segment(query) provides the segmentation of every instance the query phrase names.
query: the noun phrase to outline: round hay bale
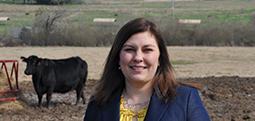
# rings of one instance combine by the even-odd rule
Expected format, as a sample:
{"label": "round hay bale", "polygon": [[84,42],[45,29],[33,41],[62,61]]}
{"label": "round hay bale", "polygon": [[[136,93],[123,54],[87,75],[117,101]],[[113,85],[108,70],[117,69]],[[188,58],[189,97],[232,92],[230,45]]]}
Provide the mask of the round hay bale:
{"label": "round hay bale", "polygon": [[1,85],[4,81],[3,82],[4,78],[6,78],[6,77],[2,70],[0,70],[0,83]]}
{"label": "round hay bale", "polygon": [[[8,87],[7,91],[8,90],[10,90],[9,82],[8,81],[7,76],[6,76],[4,71],[2,70],[0,70],[0,91],[6,90],[5,88]],[[13,89],[17,89],[16,86],[16,81],[12,76],[10,79],[11,84]]]}
{"label": "round hay bale", "polygon": [[0,91],[4,91],[7,85],[8,86],[9,85],[7,79],[6,74],[5,76],[4,71],[0,70]]}
{"label": "round hay bale", "polygon": [[[7,91],[11,90],[10,87],[9,83],[4,71],[2,70],[0,70],[0,91]],[[4,98],[13,97],[13,93],[7,93],[3,94],[0,94],[0,98]],[[18,89],[16,87],[16,83],[14,79],[12,78],[10,78],[11,85],[13,90],[14,90]],[[15,94],[16,96],[16,93]]]}
{"label": "round hay bale", "polygon": [[[5,109],[9,110],[14,109],[22,109],[24,108],[24,104],[21,104],[23,103],[17,100],[14,101],[0,101],[0,109]],[[11,90],[10,87],[7,77],[5,73],[5,71],[1,70],[0,71],[0,91],[7,91]],[[13,97],[13,93],[7,93],[3,94],[0,94],[0,98],[9,98]],[[16,87],[16,81],[12,78],[10,78],[11,83],[13,90],[14,90],[18,89]],[[18,97],[19,93],[15,93],[15,96]]]}

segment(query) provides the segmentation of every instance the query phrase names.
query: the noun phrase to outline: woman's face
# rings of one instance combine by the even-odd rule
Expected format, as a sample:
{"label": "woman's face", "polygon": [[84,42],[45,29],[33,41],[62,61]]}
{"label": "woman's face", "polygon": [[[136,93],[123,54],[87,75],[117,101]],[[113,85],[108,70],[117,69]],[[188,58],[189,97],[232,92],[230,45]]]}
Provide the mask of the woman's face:
{"label": "woman's face", "polygon": [[124,44],[120,52],[120,59],[119,63],[122,71],[125,77],[126,81],[133,82],[147,82],[151,80],[154,76],[156,72],[159,65],[159,60],[160,52],[155,37],[148,31],[143,32],[137,33],[131,36]]}

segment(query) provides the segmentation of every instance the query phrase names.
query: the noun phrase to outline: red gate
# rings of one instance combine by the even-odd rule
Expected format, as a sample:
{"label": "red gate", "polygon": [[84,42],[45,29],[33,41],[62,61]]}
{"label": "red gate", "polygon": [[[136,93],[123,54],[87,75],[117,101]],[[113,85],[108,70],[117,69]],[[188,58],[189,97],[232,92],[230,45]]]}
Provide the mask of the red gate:
{"label": "red gate", "polygon": [[[15,96],[15,92],[18,92],[19,91],[18,82],[18,67],[19,65],[18,60],[0,60],[0,63],[2,63],[1,68],[2,71],[4,67],[5,70],[7,79],[9,84],[10,90],[6,91],[0,91],[0,94],[11,93],[13,93],[13,97],[9,98],[4,98],[0,99],[0,101],[4,101],[15,100],[19,98]],[[11,77],[13,76],[13,72],[15,74],[16,88],[16,90],[13,89],[10,78]],[[11,72],[11,76],[10,77],[7,69],[6,63],[13,63],[12,66]]]}

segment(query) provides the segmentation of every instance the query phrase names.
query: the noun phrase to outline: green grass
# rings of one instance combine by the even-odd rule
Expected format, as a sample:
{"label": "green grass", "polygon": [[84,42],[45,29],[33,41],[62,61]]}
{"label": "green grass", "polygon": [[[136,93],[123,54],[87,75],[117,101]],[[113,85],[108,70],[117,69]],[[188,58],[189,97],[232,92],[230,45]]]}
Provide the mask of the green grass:
{"label": "green grass", "polygon": [[124,23],[129,20],[135,18],[140,17],[149,18],[147,19],[152,19],[157,15],[153,14],[133,14],[119,13],[114,12],[110,13],[98,13],[100,12],[97,13],[83,12],[73,17],[69,18],[69,20],[74,22],[77,21],[81,21],[79,20],[85,21],[90,24],[93,25],[97,23],[93,23],[94,18],[116,18],[117,22],[113,23],[107,23],[105,24],[112,25],[119,25],[120,23]]}
{"label": "green grass", "polygon": [[[93,4],[71,5],[65,5],[61,7],[67,10],[67,14],[71,15],[76,13],[78,11],[82,13],[68,19],[75,23],[80,20],[85,21],[93,26],[93,18],[116,18],[117,20],[116,25],[122,25],[126,22],[134,18],[141,17],[151,19],[155,19],[159,21],[167,21],[171,22],[172,18],[172,10],[169,2],[144,2],[143,0],[135,1],[130,0],[116,1],[106,1],[102,0],[101,4]],[[191,2],[183,1],[175,1],[174,8],[174,16],[176,21],[180,19],[202,19],[202,24],[211,25],[207,23],[214,22],[220,23],[229,22],[235,22],[246,23],[250,22],[251,18],[251,13],[255,11],[254,7],[255,1],[251,0],[229,0],[227,1],[195,1]],[[33,5],[13,4],[8,0],[0,3],[0,10],[4,10],[7,12],[1,12],[0,17],[8,16],[11,20],[4,26],[0,26],[0,36],[6,28],[14,28],[26,26],[32,26],[35,16],[34,17],[35,12],[41,5]],[[43,5],[45,7],[55,11],[59,7],[55,6]],[[93,3],[93,0],[88,0],[87,3]],[[29,15],[25,15],[28,11]],[[6,4],[7,1],[10,4]],[[115,16],[116,13],[119,16]]]}
{"label": "green grass", "polygon": [[138,7],[141,8],[146,8],[159,9],[166,9],[171,7],[170,2],[166,2],[163,4],[159,2],[155,3],[151,2],[153,3],[146,3],[145,5],[145,3]]}
{"label": "green grass", "polygon": [[229,13],[231,14],[225,13],[213,13],[209,15],[207,14],[178,14],[176,15],[175,13],[175,18],[178,19],[201,19],[203,23],[204,22],[208,22],[213,21],[213,22],[218,21],[219,23],[226,22],[237,22],[246,23],[250,22],[251,18],[252,17],[248,14],[235,14]]}
{"label": "green grass", "polygon": [[5,31],[4,27],[1,27],[5,25],[0,25],[0,33],[4,33],[4,29]]}

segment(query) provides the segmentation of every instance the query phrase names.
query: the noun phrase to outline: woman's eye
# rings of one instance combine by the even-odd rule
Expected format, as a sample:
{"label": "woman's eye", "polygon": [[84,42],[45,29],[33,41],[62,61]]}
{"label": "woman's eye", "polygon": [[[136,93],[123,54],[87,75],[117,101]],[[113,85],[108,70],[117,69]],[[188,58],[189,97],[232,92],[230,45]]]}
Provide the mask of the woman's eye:
{"label": "woman's eye", "polygon": [[144,49],[144,51],[154,51],[151,49]]}
{"label": "woman's eye", "polygon": [[126,49],[124,50],[126,51],[134,51],[134,49],[128,48]]}

